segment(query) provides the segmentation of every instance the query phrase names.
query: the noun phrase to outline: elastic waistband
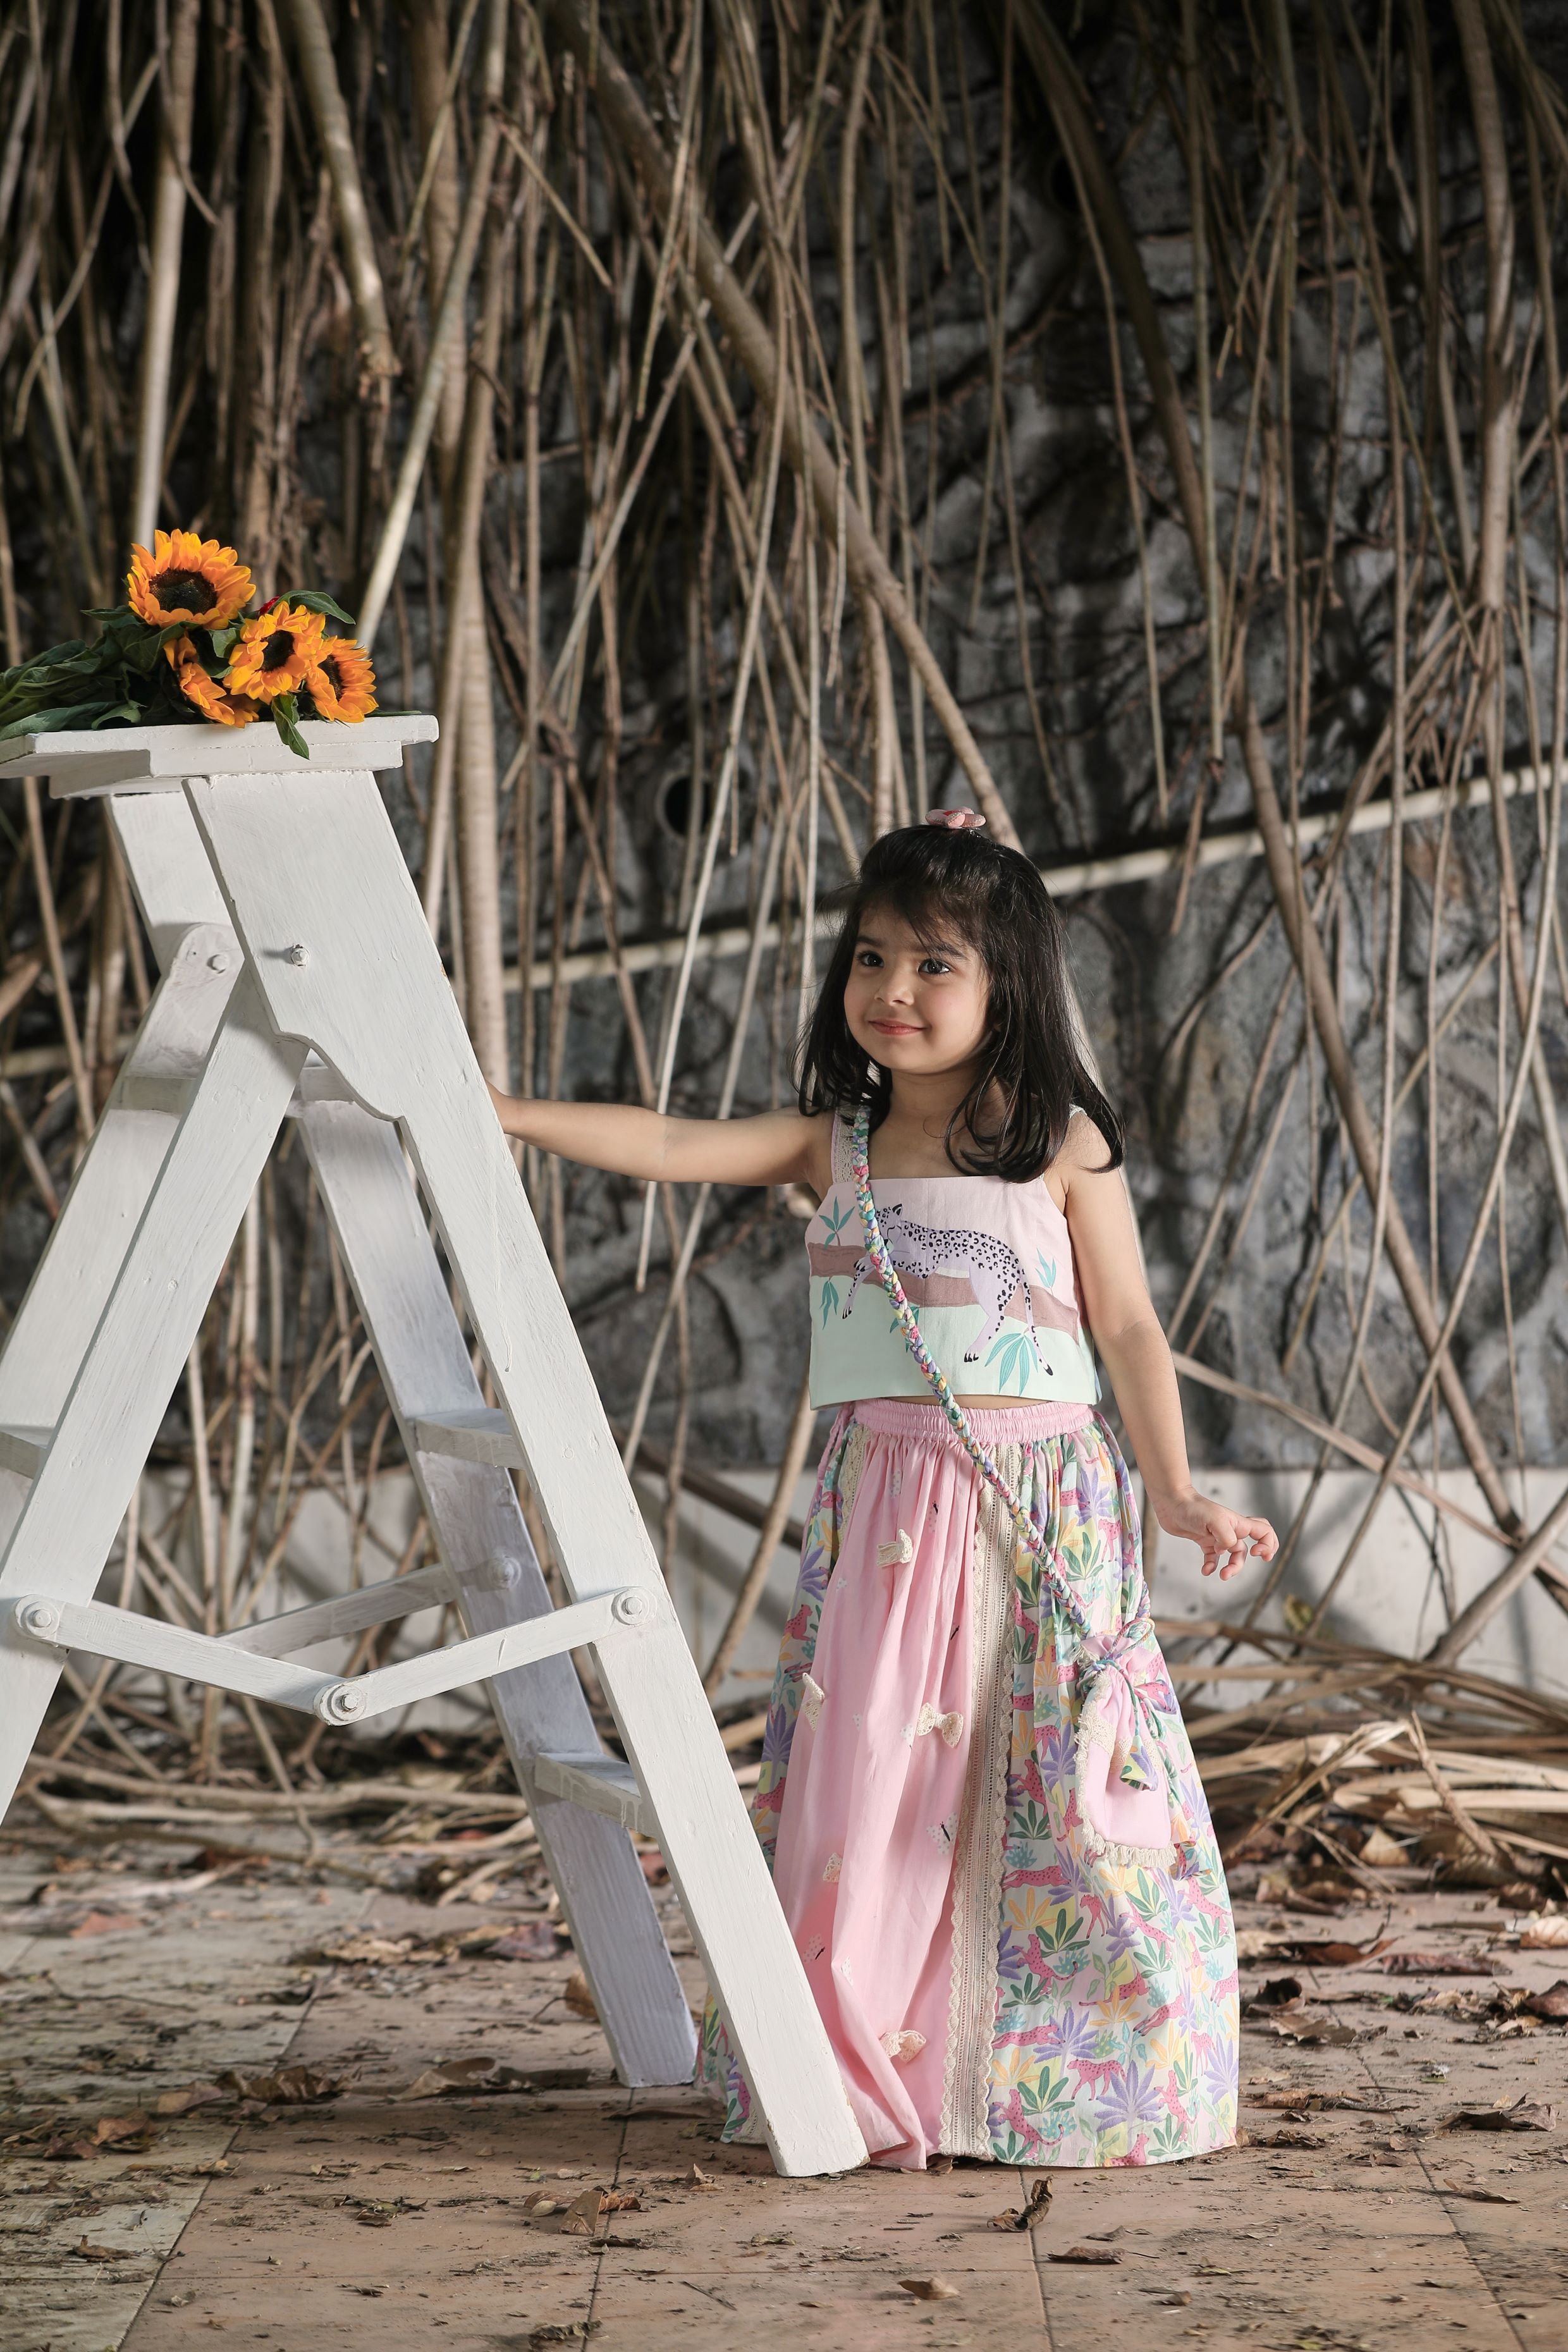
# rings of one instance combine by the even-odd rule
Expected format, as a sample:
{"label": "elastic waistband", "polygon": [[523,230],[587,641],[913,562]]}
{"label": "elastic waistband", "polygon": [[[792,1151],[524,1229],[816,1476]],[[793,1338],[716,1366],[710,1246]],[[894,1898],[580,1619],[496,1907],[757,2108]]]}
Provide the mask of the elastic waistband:
{"label": "elastic waistband", "polygon": [[[1005,1408],[964,1408],[964,1416],[976,1441],[986,1450],[1069,1434],[1088,1425],[1094,1418],[1094,1407],[1083,1402],[1042,1400]],[[920,1400],[876,1399],[857,1402],[851,1417],[875,1434],[959,1446],[961,1442],[940,1403]]]}

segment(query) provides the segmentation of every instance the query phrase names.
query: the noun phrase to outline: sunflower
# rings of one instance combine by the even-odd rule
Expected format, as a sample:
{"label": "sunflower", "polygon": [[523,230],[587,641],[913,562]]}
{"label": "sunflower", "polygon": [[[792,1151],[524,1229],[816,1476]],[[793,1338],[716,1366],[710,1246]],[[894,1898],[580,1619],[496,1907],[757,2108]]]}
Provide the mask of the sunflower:
{"label": "sunflower", "polygon": [[231,653],[224,683],[230,692],[268,702],[280,695],[296,691],[321,656],[324,633],[323,616],[279,599],[244,625]]}
{"label": "sunflower", "polygon": [[374,671],[364,649],[353,639],[338,636],[324,638],[304,683],[321,718],[356,723],[376,709]]}
{"label": "sunflower", "polygon": [[175,673],[181,692],[208,721],[237,727],[247,724],[260,715],[262,705],[252,699],[226,692],[222,683],[211,677],[197,656],[192,638],[185,635],[163,649]]}
{"label": "sunflower", "polygon": [[237,562],[235,550],[214,540],[202,541],[193,532],[155,531],[153,551],[133,542],[132,568],[127,576],[130,603],[139,617],[157,628],[179,622],[195,622],[209,629],[227,626],[248,601],[254,589],[249,570]]}

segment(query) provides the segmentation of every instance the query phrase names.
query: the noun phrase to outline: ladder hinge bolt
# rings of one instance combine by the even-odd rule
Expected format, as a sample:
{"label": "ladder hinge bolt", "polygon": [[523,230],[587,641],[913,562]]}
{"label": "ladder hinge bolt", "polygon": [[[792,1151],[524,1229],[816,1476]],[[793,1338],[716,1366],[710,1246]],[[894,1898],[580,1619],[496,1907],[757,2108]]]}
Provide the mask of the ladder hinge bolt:
{"label": "ladder hinge bolt", "polygon": [[653,1605],[650,1596],[639,1589],[630,1588],[617,1592],[612,1602],[612,1614],[618,1622],[630,1626],[646,1622],[653,1614]]}
{"label": "ladder hinge bolt", "polygon": [[53,1604],[38,1600],[27,1600],[17,1603],[15,1612],[16,1625],[22,1633],[35,1638],[48,1639],[54,1635],[59,1625],[58,1611]]}
{"label": "ladder hinge bolt", "polygon": [[302,942],[295,942],[285,950],[285,961],[294,967],[302,967],[308,964],[310,958],[309,948]]}
{"label": "ladder hinge bolt", "polygon": [[219,952],[212,955],[207,959],[208,969],[218,974],[226,972],[229,968],[229,959],[226,954]]}

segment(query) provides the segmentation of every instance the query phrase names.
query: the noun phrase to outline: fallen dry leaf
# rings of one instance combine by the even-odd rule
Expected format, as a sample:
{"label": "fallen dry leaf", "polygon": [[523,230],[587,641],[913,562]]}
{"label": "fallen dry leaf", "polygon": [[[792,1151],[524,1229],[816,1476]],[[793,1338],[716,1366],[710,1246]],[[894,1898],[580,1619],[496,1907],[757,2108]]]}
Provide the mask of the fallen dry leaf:
{"label": "fallen dry leaf", "polygon": [[539,1919],[521,1923],[507,1930],[484,1948],[483,1957],[498,1960],[531,1962],[553,1958],[559,1948],[558,1936],[552,1922]]}
{"label": "fallen dry leaf", "polygon": [[1307,1939],[1259,1929],[1241,1930],[1237,1938],[1238,1960],[1247,1961],[1278,1959],[1312,1966],[1351,1967],[1372,1958],[1387,1948],[1390,1938],[1381,1937],[1363,1945],[1345,1940]]}
{"label": "fallen dry leaf", "polygon": [[606,2201],[603,2192],[595,2188],[583,2191],[566,2206],[560,2223],[563,2234],[593,2237],[600,2215],[605,2210]]}
{"label": "fallen dry leaf", "polygon": [[1494,1964],[1485,1958],[1461,1953],[1404,1952],[1390,1955],[1384,1964],[1385,1973],[1395,1976],[1426,1975],[1474,1976],[1489,1977],[1495,1973]]}
{"label": "fallen dry leaf", "polygon": [[994,2229],[1019,2231],[1033,2229],[1047,2218],[1052,2193],[1052,2183],[1044,2177],[1036,2179],[1030,2187],[1026,2206],[1022,2209],[1006,2209],[992,2220],[990,2226]]}
{"label": "fallen dry leaf", "polygon": [[1550,2021],[1568,2021],[1568,1979],[1560,1979],[1543,1992],[1525,1997],[1520,2006],[1524,2013],[1535,2018]]}
{"label": "fallen dry leaf", "polygon": [[1479,2186],[1460,2184],[1450,2179],[1444,2184],[1451,2193],[1473,2201],[1514,2205],[1521,2203],[1521,2199]]}
{"label": "fallen dry leaf", "polygon": [[121,2151],[143,2150],[152,2145],[157,2129],[148,2114],[137,2111],[126,2116],[100,2117],[89,2130],[79,2130],[51,2137],[41,2152],[46,2160],[84,2160],[111,2148]]}
{"label": "fallen dry leaf", "polygon": [[918,2300],[930,2301],[958,2299],[961,2292],[954,2284],[940,2275],[900,2279],[897,2284],[902,2290]]}
{"label": "fallen dry leaf", "polygon": [[1568,1916],[1554,1916],[1530,1920],[1525,1926],[1519,1938],[1519,1948],[1523,1950],[1548,1949],[1568,1947]]}
{"label": "fallen dry leaf", "polygon": [[450,2095],[501,2091],[518,2088],[528,2079],[524,2074],[485,2053],[442,2062],[420,2074],[400,2095],[404,2100]]}
{"label": "fallen dry leaf", "polygon": [[329,2074],[325,2069],[302,2063],[261,2073],[250,2074],[227,2069],[216,2078],[222,2088],[235,2097],[280,2105],[309,2104],[335,2097],[351,2085],[352,2075]]}
{"label": "fallen dry leaf", "polygon": [[141,1915],[129,1911],[110,1912],[95,1910],[89,1912],[67,1931],[69,1938],[74,1939],[112,1932],[121,1932],[145,1925]]}
{"label": "fallen dry leaf", "polygon": [[1509,2132],[1538,2129],[1551,2131],[1556,2127],[1556,2111],[1552,2106],[1522,2097],[1510,2105],[1485,2108],[1461,2107],[1436,2126],[1437,2132],[1460,2131]]}
{"label": "fallen dry leaf", "polygon": [[1092,2246],[1080,2244],[1062,2251],[1050,2252],[1047,2258],[1052,2263],[1068,2264],[1105,2265],[1121,2263],[1122,2257],[1120,2252],[1107,2246]]}
{"label": "fallen dry leaf", "polygon": [[74,2257],[93,2262],[110,2262],[117,2259],[116,2250],[91,2242],[84,2237],[69,2251]]}
{"label": "fallen dry leaf", "polygon": [[681,2185],[705,2189],[716,2188],[720,2185],[716,2179],[706,2174],[694,2160],[681,2179]]}
{"label": "fallen dry leaf", "polygon": [[579,1969],[572,1972],[563,1990],[562,1997],[568,2008],[575,2014],[588,2020],[597,2021],[598,2012],[584,1972]]}
{"label": "fallen dry leaf", "polygon": [[1247,2000],[1244,2013],[1250,2016],[1281,2009],[1300,2002],[1303,1988],[1300,1980],[1290,1977],[1283,1977],[1266,1981]]}
{"label": "fallen dry leaf", "polygon": [[1327,2144],[1321,2136],[1289,2126],[1282,2126],[1270,2134],[1265,2133],[1255,2136],[1253,2144],[1261,2147],[1307,2149],[1320,2149]]}
{"label": "fallen dry leaf", "polygon": [[1303,2014],[1300,2017],[1279,2016],[1271,2021],[1268,2029],[1279,2039],[1302,2046],[1349,2047],[1358,2040],[1355,2029],[1329,2019]]}
{"label": "fallen dry leaf", "polygon": [[223,2101],[228,2095],[213,2083],[201,2083],[169,2090],[160,2095],[154,2104],[154,2113],[161,2116],[182,2116],[199,2106]]}
{"label": "fallen dry leaf", "polygon": [[[351,1933],[321,1946],[307,1955],[298,1956],[302,1960],[332,1961],[349,1965],[389,1965],[415,1958],[419,1939],[411,1937],[393,1937],[366,1931]],[[434,1953],[418,1957],[436,1958]]]}

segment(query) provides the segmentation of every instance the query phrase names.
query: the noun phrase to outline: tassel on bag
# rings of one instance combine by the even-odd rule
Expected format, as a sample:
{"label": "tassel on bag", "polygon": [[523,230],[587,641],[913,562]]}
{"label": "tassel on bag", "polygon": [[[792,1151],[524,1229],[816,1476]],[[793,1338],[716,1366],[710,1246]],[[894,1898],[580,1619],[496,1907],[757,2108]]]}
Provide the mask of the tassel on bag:
{"label": "tassel on bag", "polygon": [[851,1171],[868,1256],[882,1284],[912,1358],[976,1469],[1006,1507],[1022,1543],[1040,1563],[1051,1597],[1082,1645],[1077,1662],[1080,1708],[1075,1740],[1075,1796],[1089,1853],[1120,1864],[1170,1867],[1176,1862],[1168,1781],[1159,1732],[1133,1661],[1153,1629],[1143,1611],[1109,1644],[1092,1632],[1047,1542],[979,1441],[926,1344],[882,1236],[873,1198],[868,1162],[869,1106],[861,1105],[851,1130]]}

